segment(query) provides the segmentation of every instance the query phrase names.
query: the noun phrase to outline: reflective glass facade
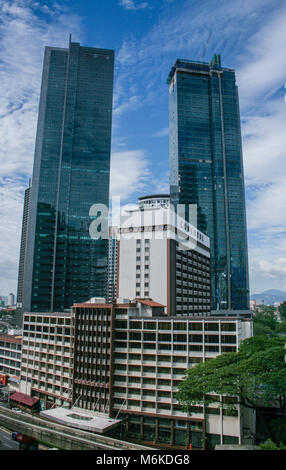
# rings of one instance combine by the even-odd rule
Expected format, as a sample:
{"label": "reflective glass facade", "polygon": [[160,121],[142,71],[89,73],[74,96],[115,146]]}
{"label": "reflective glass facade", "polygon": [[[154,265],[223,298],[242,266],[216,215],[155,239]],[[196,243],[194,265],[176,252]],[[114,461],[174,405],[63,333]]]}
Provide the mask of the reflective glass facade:
{"label": "reflective glass facade", "polygon": [[169,75],[170,97],[170,195],[172,204],[197,204],[197,228],[208,235],[211,241],[212,305],[212,309],[228,309],[242,310],[249,308],[249,296],[248,265],[244,183],[238,93],[233,70],[221,67],[220,56],[215,56],[210,63],[177,60]]}
{"label": "reflective glass facade", "polygon": [[89,227],[94,217],[89,216],[90,207],[96,203],[108,206],[109,190],[111,132],[114,61],[114,51],[108,50],[82,47],[77,43],[70,42],[68,49],[46,47],[45,51],[32,184],[30,199],[27,250],[25,264],[23,310],[40,311],[61,311],[70,307],[75,302],[85,301],[94,296],[105,296],[107,275],[107,240],[95,240],[90,238]]}

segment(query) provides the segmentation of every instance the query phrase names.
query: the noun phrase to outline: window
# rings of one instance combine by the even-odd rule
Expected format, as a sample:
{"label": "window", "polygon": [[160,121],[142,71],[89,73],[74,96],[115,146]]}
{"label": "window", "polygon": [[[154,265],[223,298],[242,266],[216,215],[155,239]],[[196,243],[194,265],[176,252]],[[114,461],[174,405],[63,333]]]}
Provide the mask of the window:
{"label": "window", "polygon": [[175,322],[174,321],[173,328],[175,330],[185,330],[187,329],[187,325],[184,321],[184,323],[180,322],[181,323]]}
{"label": "window", "polygon": [[159,330],[171,330],[171,323],[169,322],[159,322],[158,327]]}
{"label": "window", "polygon": [[236,331],[236,323],[222,323],[221,326],[221,330],[224,331]]}
{"label": "window", "polygon": [[158,336],[158,341],[161,342],[171,342],[171,334],[163,334],[159,333]]}
{"label": "window", "polygon": [[144,333],[144,341],[156,341],[156,334],[154,333]]}

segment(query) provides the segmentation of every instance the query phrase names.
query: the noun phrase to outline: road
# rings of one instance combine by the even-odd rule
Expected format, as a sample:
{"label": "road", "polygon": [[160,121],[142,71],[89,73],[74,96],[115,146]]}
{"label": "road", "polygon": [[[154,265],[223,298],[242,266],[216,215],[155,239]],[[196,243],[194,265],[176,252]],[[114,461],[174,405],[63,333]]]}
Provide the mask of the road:
{"label": "road", "polygon": [[0,450],[19,450],[19,443],[11,439],[11,431],[7,430],[2,427],[0,427]]}

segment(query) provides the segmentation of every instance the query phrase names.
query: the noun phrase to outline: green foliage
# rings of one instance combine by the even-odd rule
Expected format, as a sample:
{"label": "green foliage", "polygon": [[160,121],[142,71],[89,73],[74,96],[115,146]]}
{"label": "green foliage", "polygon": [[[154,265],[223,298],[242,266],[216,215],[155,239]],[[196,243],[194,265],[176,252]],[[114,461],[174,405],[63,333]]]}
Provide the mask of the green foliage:
{"label": "green foliage", "polygon": [[281,443],[278,445],[274,443],[271,439],[267,439],[264,443],[262,443],[258,446],[260,450],[286,450],[286,445],[285,445],[282,443]]}
{"label": "green foliage", "polygon": [[286,302],[282,302],[282,304],[280,305],[278,309],[279,311],[280,316],[282,321],[286,321]]}
{"label": "green foliage", "polygon": [[260,311],[255,313],[253,319],[254,331],[254,335],[257,336],[265,335],[269,337],[272,336],[282,335],[286,335],[286,302],[284,302],[280,305],[279,310],[280,316],[282,321],[278,321],[274,313],[276,308],[269,306],[259,306]]}
{"label": "green foliage", "polygon": [[262,322],[258,320],[254,319],[254,324],[253,322],[254,330],[254,336],[262,336],[260,335],[272,336],[275,334],[273,330]]}
{"label": "green foliage", "polygon": [[286,334],[286,321],[283,321],[278,323],[275,329],[275,333],[278,334]]}
{"label": "green foliage", "polygon": [[236,397],[236,403],[255,409],[259,408],[259,403],[262,399],[265,407],[270,406],[275,402],[282,414],[286,415],[286,366],[284,358],[286,352],[285,348],[285,339],[278,337],[256,336],[243,341],[237,353],[225,353],[209,361],[200,364],[187,371],[186,378],[179,385],[179,390],[176,397],[184,409],[188,410],[192,405],[201,404],[220,403],[220,394],[229,397]]}
{"label": "green foliage", "polygon": [[271,430],[271,437],[274,442],[278,443],[281,441],[285,443],[286,445],[286,418],[284,417],[277,417],[274,419],[270,419],[268,425],[268,429]]}
{"label": "green foliage", "polygon": [[268,335],[274,335],[275,333],[274,332],[276,327],[278,323],[278,321],[274,314],[275,310],[274,307],[262,306],[260,311],[255,313],[253,320],[254,320],[254,335],[258,336],[259,335],[263,334]]}

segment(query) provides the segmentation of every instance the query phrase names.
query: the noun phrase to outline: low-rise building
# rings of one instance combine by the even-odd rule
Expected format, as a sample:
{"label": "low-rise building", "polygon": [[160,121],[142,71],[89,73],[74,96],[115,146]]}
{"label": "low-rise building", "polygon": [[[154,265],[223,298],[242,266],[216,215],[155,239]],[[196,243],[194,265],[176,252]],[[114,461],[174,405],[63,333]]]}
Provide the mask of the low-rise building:
{"label": "low-rise building", "polygon": [[0,336],[0,373],[2,378],[2,382],[6,385],[13,389],[17,389],[19,385],[21,370],[21,356],[22,340],[22,336],[18,334],[4,334]]}
{"label": "low-rise building", "polygon": [[41,402],[41,409],[49,408],[53,406],[64,406],[69,407],[71,403],[73,360],[73,330],[71,313],[62,312],[60,313],[25,313],[23,323],[23,332],[21,374],[20,392],[39,398]]}
{"label": "low-rise building", "polygon": [[252,335],[252,319],[233,317],[169,317],[163,314],[164,310],[163,306],[150,300],[137,299],[131,302],[123,301],[117,304],[76,304],[73,308],[75,331],[73,391],[73,403],[83,409],[108,414],[114,418],[121,418],[125,420],[126,432],[131,436],[149,441],[167,443],[177,446],[185,445],[187,439],[194,447],[201,448],[207,441],[207,447],[212,448],[217,444],[248,443],[247,434],[253,432],[254,421],[252,412],[237,406],[230,417],[226,411],[214,405],[206,409],[202,406],[196,406],[192,415],[187,415],[176,400],[176,393],[178,385],[183,378],[186,370],[201,362],[207,361],[222,353],[237,351],[241,341]]}
{"label": "low-rise building", "polygon": [[[73,426],[83,428],[87,422],[90,428],[93,417],[105,422],[103,432],[113,424],[120,427],[128,437],[159,444],[167,444],[177,447],[184,446],[188,441],[195,448],[213,448],[219,444],[252,444],[250,436],[254,434],[254,414],[249,410],[236,405],[232,409],[231,414],[217,405],[211,405],[207,408],[201,405],[194,407],[188,415],[183,410],[175,398],[179,383],[183,380],[186,370],[201,362],[208,361],[222,353],[237,351],[241,341],[252,335],[252,319],[247,317],[228,316],[167,316],[163,305],[150,299],[119,299],[111,305],[96,297],[93,302],[74,305],[71,313],[27,313],[24,317],[23,344],[20,391],[41,399],[42,409],[52,407],[51,415],[47,409],[45,416],[70,425],[70,419],[74,421]],[[72,414],[61,413],[64,407],[71,407]]]}

